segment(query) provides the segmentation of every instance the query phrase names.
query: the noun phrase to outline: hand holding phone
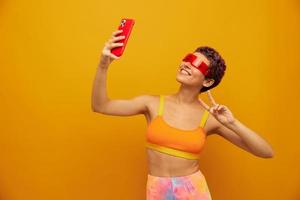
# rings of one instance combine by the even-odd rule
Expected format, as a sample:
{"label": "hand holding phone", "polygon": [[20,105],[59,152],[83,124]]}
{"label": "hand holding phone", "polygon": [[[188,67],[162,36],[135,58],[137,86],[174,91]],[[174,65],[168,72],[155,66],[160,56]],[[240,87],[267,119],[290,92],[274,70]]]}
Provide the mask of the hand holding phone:
{"label": "hand holding phone", "polygon": [[118,30],[122,30],[122,32],[117,36],[126,36],[118,42],[123,43],[123,45],[122,46],[114,47],[111,51],[112,54],[119,57],[123,55],[124,51],[128,41],[130,35],[133,27],[135,23],[135,21],[134,19],[124,18],[121,21],[120,26],[119,24]]}
{"label": "hand holding phone", "polygon": [[125,37],[126,36],[117,36],[119,37],[115,36],[123,31],[121,30],[117,30],[112,33],[112,37],[106,42],[105,43],[103,50],[102,48],[102,53],[100,62],[105,63],[111,63],[113,60],[118,59],[120,58],[111,53],[111,49],[112,49],[119,46],[123,46],[124,44],[119,42],[117,42]]}

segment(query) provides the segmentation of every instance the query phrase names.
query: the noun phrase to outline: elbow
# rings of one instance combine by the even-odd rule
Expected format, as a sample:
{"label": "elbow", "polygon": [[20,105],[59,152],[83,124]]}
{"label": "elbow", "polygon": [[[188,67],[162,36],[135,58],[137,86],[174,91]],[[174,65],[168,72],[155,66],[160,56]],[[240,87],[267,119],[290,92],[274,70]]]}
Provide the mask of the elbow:
{"label": "elbow", "polygon": [[101,113],[101,109],[97,106],[93,105],[91,105],[91,110],[94,112]]}
{"label": "elbow", "polygon": [[256,156],[258,156],[262,158],[273,158],[274,156],[274,151],[272,150],[268,151],[262,153]]}
{"label": "elbow", "polygon": [[102,113],[106,111],[104,110],[107,106],[106,105],[108,101],[109,100],[99,103],[100,102],[96,103],[97,102],[92,100],[91,107],[91,109],[93,112]]}
{"label": "elbow", "polygon": [[254,152],[253,154],[259,157],[264,158],[273,158],[274,156],[274,151],[272,147],[268,144],[259,149],[256,149],[256,151],[251,151]]}
{"label": "elbow", "polygon": [[97,112],[97,110],[93,107],[91,107],[92,112]]}
{"label": "elbow", "polygon": [[95,108],[96,107],[91,106],[92,113],[93,112],[97,112]]}
{"label": "elbow", "polygon": [[274,156],[274,151],[272,147],[270,145],[267,152],[266,150],[265,157],[266,158],[273,158]]}
{"label": "elbow", "polygon": [[268,153],[261,156],[263,158],[273,158],[274,156],[273,152],[269,153]]}
{"label": "elbow", "polygon": [[274,156],[274,152],[275,151],[271,150],[270,153],[269,153],[267,158],[273,158]]}

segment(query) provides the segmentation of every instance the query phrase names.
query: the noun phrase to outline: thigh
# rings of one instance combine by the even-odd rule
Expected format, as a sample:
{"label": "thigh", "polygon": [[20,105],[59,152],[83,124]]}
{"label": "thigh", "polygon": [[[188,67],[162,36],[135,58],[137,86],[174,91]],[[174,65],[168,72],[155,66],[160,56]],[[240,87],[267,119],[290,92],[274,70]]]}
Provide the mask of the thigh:
{"label": "thigh", "polygon": [[149,200],[176,200],[173,193],[172,186],[171,178],[165,177],[156,177],[148,175],[146,190],[147,194],[146,195],[146,199]]}
{"label": "thigh", "polygon": [[199,171],[191,175],[178,177],[157,177],[148,175],[147,184],[147,195],[146,193],[147,200],[211,200],[211,196],[204,175]]}
{"label": "thigh", "polygon": [[173,192],[176,200],[211,200],[211,197],[209,189],[205,178],[203,174],[199,171],[191,175],[183,177],[177,177],[173,179]]}

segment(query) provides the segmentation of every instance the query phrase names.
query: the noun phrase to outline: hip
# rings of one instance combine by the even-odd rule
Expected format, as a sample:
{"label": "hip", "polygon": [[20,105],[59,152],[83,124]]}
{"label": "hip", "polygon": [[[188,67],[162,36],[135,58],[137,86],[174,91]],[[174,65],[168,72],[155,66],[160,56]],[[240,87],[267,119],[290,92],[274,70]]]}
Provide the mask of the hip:
{"label": "hip", "polygon": [[211,196],[205,177],[200,170],[198,170],[191,174],[183,176],[174,176],[168,177],[154,176],[148,173],[147,182],[147,200],[163,200],[167,199],[178,200],[182,199],[207,200],[211,200]]}

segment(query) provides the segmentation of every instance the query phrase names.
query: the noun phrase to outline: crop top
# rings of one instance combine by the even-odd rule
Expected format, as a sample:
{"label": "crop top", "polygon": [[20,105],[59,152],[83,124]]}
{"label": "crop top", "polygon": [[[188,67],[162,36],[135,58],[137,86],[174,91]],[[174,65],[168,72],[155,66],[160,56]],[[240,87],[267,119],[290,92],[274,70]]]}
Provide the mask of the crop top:
{"label": "crop top", "polygon": [[195,129],[191,130],[185,130],[179,129],[169,125],[163,118],[164,96],[160,94],[160,101],[159,105],[158,114],[150,123],[147,128],[146,139],[146,147],[161,152],[171,155],[188,159],[199,159],[199,154],[203,148],[206,138],[206,133],[203,127],[208,119],[209,112],[205,109],[200,122],[200,126]]}

